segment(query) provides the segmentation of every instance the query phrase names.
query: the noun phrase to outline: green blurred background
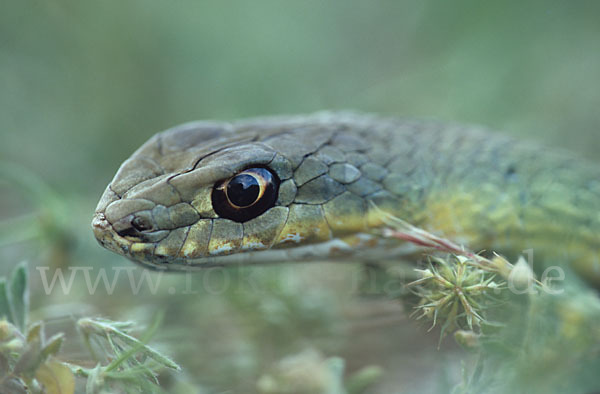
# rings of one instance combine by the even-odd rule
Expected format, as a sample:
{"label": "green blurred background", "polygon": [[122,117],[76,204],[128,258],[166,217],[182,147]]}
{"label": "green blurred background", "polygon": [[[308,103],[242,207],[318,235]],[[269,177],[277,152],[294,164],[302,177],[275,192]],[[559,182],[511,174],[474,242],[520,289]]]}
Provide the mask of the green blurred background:
{"label": "green blurred background", "polygon": [[[346,358],[348,373],[369,365],[381,365],[387,372],[373,392],[408,392],[441,387],[460,367],[444,360],[454,352],[437,353],[437,337],[403,319],[396,303],[359,297],[349,284],[362,268],[351,264],[278,267],[261,267],[233,275],[255,275],[264,292],[241,290],[234,285],[227,292],[207,292],[206,284],[220,281],[201,273],[190,278],[168,276],[156,294],[134,295],[126,285],[114,295],[88,295],[79,281],[75,293],[45,295],[35,277],[34,266],[128,267],[131,263],[96,246],[88,225],[97,200],[123,160],[154,133],[179,123],[197,119],[224,119],[273,114],[301,113],[325,109],[354,109],[385,114],[484,124],[498,130],[570,149],[597,161],[600,142],[600,2],[594,1],[315,1],[165,1],[147,0],[111,1],[49,0],[38,2],[3,0],[0,6],[0,158],[5,182],[0,182],[0,241],[1,274],[18,261],[28,260],[34,274],[33,307],[40,317],[89,312],[114,318],[148,320],[157,308],[167,308],[168,318],[158,339],[165,350],[185,367],[183,382],[210,392],[253,392],[258,377],[277,359],[310,348]],[[187,280],[196,285],[198,295],[181,294]],[[181,382],[166,381],[173,393]]]}

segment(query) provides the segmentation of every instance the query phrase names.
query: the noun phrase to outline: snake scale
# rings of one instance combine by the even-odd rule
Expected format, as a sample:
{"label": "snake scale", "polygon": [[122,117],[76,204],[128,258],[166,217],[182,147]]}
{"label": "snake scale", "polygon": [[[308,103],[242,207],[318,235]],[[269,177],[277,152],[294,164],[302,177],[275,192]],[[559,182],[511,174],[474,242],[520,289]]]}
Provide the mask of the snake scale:
{"label": "snake scale", "polygon": [[231,122],[202,121],[184,124],[155,135],[123,163],[98,204],[92,225],[97,240],[105,247],[149,267],[170,270],[189,270],[218,265],[295,261],[334,260],[372,260],[390,258],[403,248],[399,241],[381,238],[376,231],[384,225],[380,211],[387,212],[412,224],[478,250],[494,251],[513,259],[527,249],[532,249],[538,262],[554,261],[571,268],[597,287],[600,283],[600,167],[570,154],[492,132],[480,127],[420,120],[389,118],[351,112],[323,112],[315,114],[248,119]]}

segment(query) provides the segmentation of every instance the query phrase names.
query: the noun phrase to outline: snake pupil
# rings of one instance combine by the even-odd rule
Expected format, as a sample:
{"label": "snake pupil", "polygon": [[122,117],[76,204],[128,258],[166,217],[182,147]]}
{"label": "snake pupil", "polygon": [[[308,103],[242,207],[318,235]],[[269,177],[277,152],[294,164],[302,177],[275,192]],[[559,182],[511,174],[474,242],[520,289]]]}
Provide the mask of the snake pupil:
{"label": "snake pupil", "polygon": [[227,196],[233,204],[239,207],[246,207],[251,205],[255,202],[259,195],[260,187],[258,180],[254,176],[247,174],[241,174],[234,177],[227,185]]}
{"label": "snake pupil", "polygon": [[215,212],[219,217],[231,220],[240,223],[250,220],[260,215],[275,205],[278,195],[279,185],[280,181],[276,174],[267,168],[259,167],[246,169],[229,179],[221,180],[214,185],[211,197],[212,204]]}

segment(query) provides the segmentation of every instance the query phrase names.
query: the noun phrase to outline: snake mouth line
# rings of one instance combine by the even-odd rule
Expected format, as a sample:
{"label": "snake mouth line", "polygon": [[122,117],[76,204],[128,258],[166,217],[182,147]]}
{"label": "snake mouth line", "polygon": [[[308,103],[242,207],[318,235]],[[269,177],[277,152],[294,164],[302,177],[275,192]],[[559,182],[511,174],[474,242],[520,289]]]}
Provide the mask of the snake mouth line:
{"label": "snake mouth line", "polygon": [[[116,233],[103,212],[97,212],[93,217],[92,226],[95,237],[102,246],[112,251],[116,252],[145,267],[154,269],[180,271],[200,270],[211,267],[239,266],[253,264],[269,264],[287,262],[326,261],[364,259],[361,253],[357,253],[356,245],[353,245],[346,240],[337,238],[324,242],[290,248],[262,250],[216,256],[209,256],[192,259],[159,259],[154,255],[149,260],[133,252],[131,242]],[[367,247],[370,238],[366,233],[364,243],[365,253],[372,254],[371,248]]]}

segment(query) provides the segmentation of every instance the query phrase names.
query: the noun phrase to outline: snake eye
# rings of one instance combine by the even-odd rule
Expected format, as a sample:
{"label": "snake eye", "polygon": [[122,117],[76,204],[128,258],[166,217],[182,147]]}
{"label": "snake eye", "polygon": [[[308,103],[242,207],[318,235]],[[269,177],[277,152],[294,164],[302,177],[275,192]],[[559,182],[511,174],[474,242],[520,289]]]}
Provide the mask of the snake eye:
{"label": "snake eye", "polygon": [[265,168],[250,168],[241,172],[229,179],[222,181],[216,183],[213,189],[212,196],[212,202],[214,210],[220,217],[232,220],[238,222],[245,222],[263,213],[268,209],[273,206],[277,198],[279,184],[279,180],[277,176],[269,170]]}

